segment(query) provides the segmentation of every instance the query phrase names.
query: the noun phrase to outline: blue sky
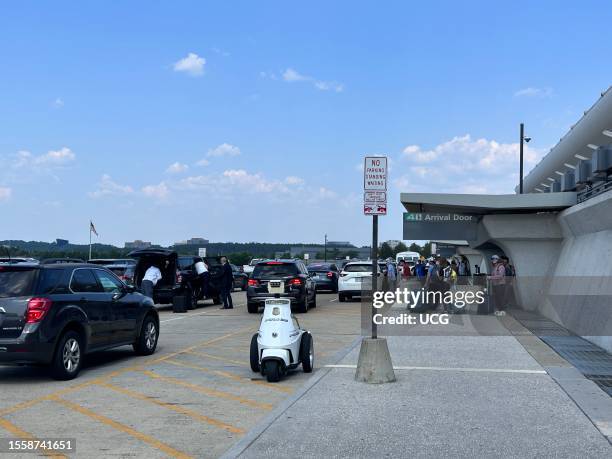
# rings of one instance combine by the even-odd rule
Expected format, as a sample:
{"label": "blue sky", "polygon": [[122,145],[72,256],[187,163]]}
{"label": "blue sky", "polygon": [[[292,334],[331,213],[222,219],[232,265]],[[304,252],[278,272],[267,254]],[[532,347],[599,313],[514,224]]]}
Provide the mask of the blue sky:
{"label": "blue sky", "polygon": [[86,243],[90,217],[97,225],[101,241],[118,244],[138,238],[166,244],[198,235],[216,241],[322,241],[326,231],[330,239],[368,243],[371,221],[361,214],[361,163],[365,154],[387,154],[391,159],[390,215],[381,219],[381,239],[401,239],[400,191],[511,193],[517,181],[518,124],[524,120],[530,137],[527,170],[553,145],[610,84],[607,42],[601,35],[612,14],[605,2],[320,2],[41,2],[25,1],[4,5],[0,21],[0,239],[52,240],[59,236]]}

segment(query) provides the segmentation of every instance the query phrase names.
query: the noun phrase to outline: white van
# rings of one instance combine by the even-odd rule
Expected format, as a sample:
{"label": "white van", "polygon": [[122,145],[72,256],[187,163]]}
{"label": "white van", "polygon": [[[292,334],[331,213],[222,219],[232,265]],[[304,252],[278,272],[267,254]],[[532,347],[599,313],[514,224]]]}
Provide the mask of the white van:
{"label": "white van", "polygon": [[417,252],[408,251],[404,252],[401,252],[396,255],[396,262],[398,263],[403,260],[408,263],[412,266],[419,260],[420,256],[421,255]]}

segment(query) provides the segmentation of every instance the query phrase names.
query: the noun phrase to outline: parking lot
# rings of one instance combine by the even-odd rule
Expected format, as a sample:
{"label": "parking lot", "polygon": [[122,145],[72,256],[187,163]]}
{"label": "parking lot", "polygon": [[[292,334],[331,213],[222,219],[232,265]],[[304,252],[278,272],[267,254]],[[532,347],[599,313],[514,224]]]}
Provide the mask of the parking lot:
{"label": "parking lot", "polygon": [[[248,367],[250,337],[258,330],[260,315],[247,314],[245,293],[234,293],[235,310],[221,310],[207,302],[187,314],[174,314],[167,308],[160,309],[161,331],[157,352],[151,357],[135,357],[131,348],[125,347],[91,356],[78,379],[66,382],[53,381],[44,369],[27,367],[0,367],[0,437],[31,439],[76,439],[76,457],[219,457],[274,408],[296,390],[309,376],[298,369],[276,384],[270,384]],[[331,361],[338,352],[348,347],[360,333],[360,302],[339,303],[335,294],[318,294],[318,308],[297,316],[301,325],[312,332],[315,342],[315,371]]]}

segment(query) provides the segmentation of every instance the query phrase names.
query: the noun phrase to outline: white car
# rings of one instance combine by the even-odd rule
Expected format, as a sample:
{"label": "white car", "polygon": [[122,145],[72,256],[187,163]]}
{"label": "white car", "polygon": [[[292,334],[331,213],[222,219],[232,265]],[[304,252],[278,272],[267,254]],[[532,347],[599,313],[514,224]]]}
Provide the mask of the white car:
{"label": "white car", "polygon": [[264,259],[258,258],[254,258],[256,259],[252,259],[248,265],[243,265],[243,272],[248,275],[249,275],[253,272],[255,267],[259,262],[264,261]]}
{"label": "white car", "polygon": [[[351,300],[353,296],[361,297],[362,293],[362,280],[365,278],[371,278],[372,272],[372,262],[350,262],[345,265],[340,275],[338,282],[339,301],[343,302],[347,299]],[[377,263],[377,275],[380,276],[380,267]]]}

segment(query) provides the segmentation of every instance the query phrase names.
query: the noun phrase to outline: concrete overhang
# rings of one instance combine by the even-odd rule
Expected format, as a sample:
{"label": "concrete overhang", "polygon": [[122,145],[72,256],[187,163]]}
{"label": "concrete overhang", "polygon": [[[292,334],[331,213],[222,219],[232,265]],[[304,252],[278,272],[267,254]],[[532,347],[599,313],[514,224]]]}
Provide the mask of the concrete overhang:
{"label": "concrete overhang", "polygon": [[506,214],[552,212],[563,210],[577,204],[577,192],[562,192],[560,193],[538,193],[495,195],[473,194],[408,193],[401,193],[401,202],[408,212],[449,212],[479,214],[483,215],[494,214]]}
{"label": "concrete overhang", "polygon": [[524,178],[524,191],[533,193],[543,183],[549,184],[548,177],[559,179],[555,171],[564,172],[571,170],[566,164],[577,165],[579,158],[591,159],[594,147],[612,144],[611,132],[612,128],[612,88],[609,88],[589,110],[585,111],[583,116],[560,140]]}

